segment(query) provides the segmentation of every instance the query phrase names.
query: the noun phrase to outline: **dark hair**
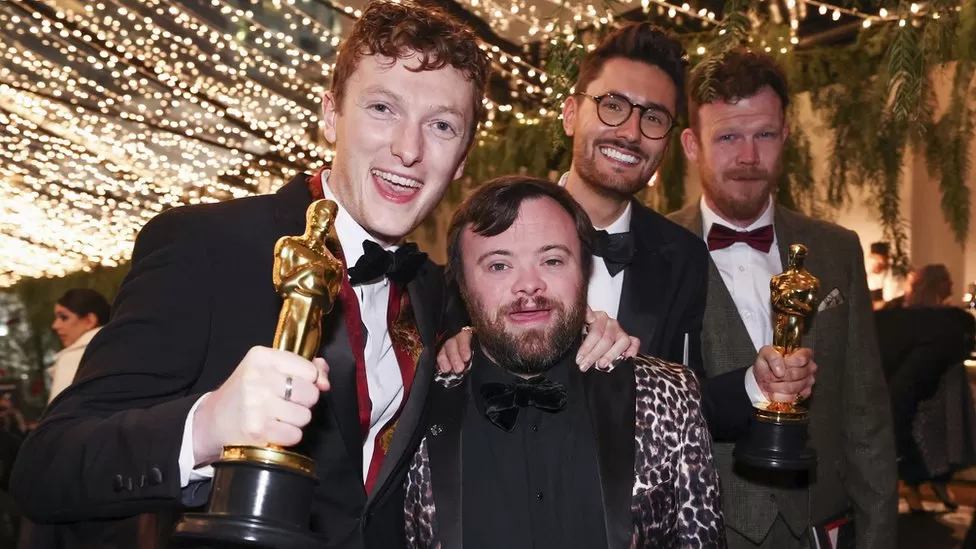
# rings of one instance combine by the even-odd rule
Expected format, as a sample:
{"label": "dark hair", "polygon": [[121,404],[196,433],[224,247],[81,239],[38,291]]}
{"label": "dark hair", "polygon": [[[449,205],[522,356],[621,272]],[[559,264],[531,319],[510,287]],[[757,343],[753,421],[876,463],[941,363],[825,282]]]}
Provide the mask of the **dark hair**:
{"label": "dark hair", "polygon": [[96,317],[98,326],[103,326],[109,321],[110,313],[110,305],[106,298],[96,290],[85,288],[75,288],[67,291],[57,300],[57,304],[61,305],[80,317],[84,317],[93,313]]}
{"label": "dark hair", "polygon": [[623,58],[658,67],[668,75],[676,86],[677,112],[672,114],[676,117],[682,113],[685,94],[685,75],[687,64],[682,44],[662,29],[647,22],[628,24],[608,34],[596,48],[586,54],[580,64],[578,76],[574,88],[576,92],[585,92],[590,83],[600,75],[606,62],[615,58]]}
{"label": "dark hair", "polygon": [[710,88],[716,93],[711,101],[705,101],[699,93],[706,75],[705,67],[711,64],[702,62],[692,73],[689,85],[689,124],[693,131],[698,132],[698,110],[700,106],[717,100],[733,103],[740,99],[752,96],[768,85],[779,96],[784,114],[789,103],[788,87],[784,73],[772,57],[745,49],[737,48],[726,53],[718,60],[710,79],[711,83]]}
{"label": "dark hair", "polygon": [[875,242],[870,245],[870,253],[880,255],[887,258],[890,254],[890,245],[886,242]]}
{"label": "dark hair", "polygon": [[548,198],[556,202],[573,219],[581,244],[581,263],[583,270],[584,280],[588,280],[592,267],[592,255],[596,233],[587,214],[564,188],[543,179],[518,175],[510,175],[494,179],[481,186],[463,202],[452,218],[448,234],[448,272],[463,290],[463,267],[461,255],[461,235],[469,225],[475,233],[488,237],[495,236],[509,229],[518,216],[521,206],[525,201],[540,198]]}
{"label": "dark hair", "polygon": [[951,296],[951,276],[946,266],[942,264],[928,264],[918,270],[915,280],[912,282],[910,291],[905,301],[907,306],[938,306],[943,304],[945,299]]}
{"label": "dark hair", "polygon": [[377,55],[393,59],[401,59],[419,53],[419,67],[413,70],[418,72],[436,70],[449,66],[459,71],[472,83],[474,117],[469,133],[473,141],[476,126],[484,119],[486,110],[482,102],[491,68],[487,55],[480,47],[475,33],[462,22],[439,9],[407,2],[373,1],[367,7],[339,48],[332,78],[332,87],[337,109],[341,110],[346,83],[358,66],[361,57]]}

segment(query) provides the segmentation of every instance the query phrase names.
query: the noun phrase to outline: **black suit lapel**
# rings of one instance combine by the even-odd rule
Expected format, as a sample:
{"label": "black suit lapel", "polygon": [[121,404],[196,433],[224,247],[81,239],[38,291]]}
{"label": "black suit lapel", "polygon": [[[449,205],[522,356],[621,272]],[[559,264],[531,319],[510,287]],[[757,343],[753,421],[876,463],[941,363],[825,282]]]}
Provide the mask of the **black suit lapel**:
{"label": "black suit lapel", "polygon": [[393,473],[408,462],[422,435],[418,428],[421,423],[434,370],[434,362],[436,358],[436,335],[439,327],[444,306],[444,288],[443,277],[439,269],[428,263],[408,286],[411,305],[424,348],[416,367],[411,389],[398,421],[389,449],[378,474],[374,490],[369,496],[368,505],[381,492]]}
{"label": "black suit lapel", "polygon": [[625,549],[631,547],[633,524],[631,509],[634,480],[635,446],[635,382],[633,362],[625,360],[609,373],[592,370],[582,375],[584,391],[597,447],[601,488],[605,518],[608,549]]}
{"label": "black suit lapel", "polygon": [[662,293],[659,288],[667,288],[670,276],[670,263],[665,261],[650,229],[644,222],[642,206],[634,203],[632,213],[631,228],[635,241],[635,253],[633,261],[625,270],[617,318],[622,327],[632,335],[641,339],[641,353],[660,355],[659,342],[660,338],[659,327],[664,300],[660,299]]}
{"label": "black suit lapel", "polygon": [[431,426],[427,433],[427,446],[431,475],[430,482],[436,514],[441,549],[461,549],[463,536],[462,521],[463,514],[462,507],[462,428],[470,396],[470,376],[465,376],[460,385],[449,389],[434,382],[431,392],[431,417],[438,419]]}

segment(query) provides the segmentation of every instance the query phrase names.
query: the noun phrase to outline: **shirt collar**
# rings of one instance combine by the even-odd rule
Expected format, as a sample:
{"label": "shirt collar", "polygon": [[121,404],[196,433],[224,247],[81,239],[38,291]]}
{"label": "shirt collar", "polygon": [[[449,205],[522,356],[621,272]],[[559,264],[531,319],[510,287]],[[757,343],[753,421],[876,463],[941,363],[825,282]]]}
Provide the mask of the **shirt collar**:
{"label": "shirt collar", "polygon": [[747,227],[743,228],[734,225],[726,220],[720,215],[710,208],[703,197],[700,200],[700,206],[702,218],[702,222],[703,236],[707,239],[708,235],[713,224],[717,223],[728,227],[738,232],[748,232],[767,225],[773,225],[774,217],[774,210],[771,195],[766,208],[760,217]]}
{"label": "shirt collar", "polygon": [[[608,226],[604,228],[593,226],[598,230],[603,230],[610,234],[616,234],[630,231],[632,216],[632,202],[628,201],[626,208],[615,221]],[[558,186],[565,188],[569,176],[569,172],[563,173],[558,182]]]}
{"label": "shirt collar", "polygon": [[[331,170],[323,170],[321,175],[323,195],[326,199],[334,201],[338,207],[335,225],[336,232],[341,245],[347,268],[355,265],[364,254],[363,242],[367,240],[380,244],[360,224],[356,222],[331,190],[327,182]],[[391,246],[383,248],[390,251],[395,251],[399,246]]]}

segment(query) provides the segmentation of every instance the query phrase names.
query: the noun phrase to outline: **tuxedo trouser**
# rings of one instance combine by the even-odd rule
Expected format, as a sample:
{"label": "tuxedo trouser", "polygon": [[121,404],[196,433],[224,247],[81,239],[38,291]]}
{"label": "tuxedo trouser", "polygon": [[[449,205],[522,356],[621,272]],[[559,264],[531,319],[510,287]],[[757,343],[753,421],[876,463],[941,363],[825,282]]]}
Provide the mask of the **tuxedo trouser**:
{"label": "tuxedo trouser", "polygon": [[728,549],[809,549],[808,535],[805,531],[799,538],[794,535],[780,515],[779,515],[764,540],[758,544],[729,528],[726,529]]}

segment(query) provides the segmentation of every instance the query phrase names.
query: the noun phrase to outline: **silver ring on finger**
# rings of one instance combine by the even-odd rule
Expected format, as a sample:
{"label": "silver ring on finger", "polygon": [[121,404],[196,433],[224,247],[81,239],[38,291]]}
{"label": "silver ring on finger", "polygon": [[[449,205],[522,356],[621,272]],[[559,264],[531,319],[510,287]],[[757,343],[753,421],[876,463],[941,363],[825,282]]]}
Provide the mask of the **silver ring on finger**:
{"label": "silver ring on finger", "polygon": [[292,396],[293,388],[293,379],[291,376],[287,376],[285,380],[285,385],[284,398],[286,401],[290,401]]}

